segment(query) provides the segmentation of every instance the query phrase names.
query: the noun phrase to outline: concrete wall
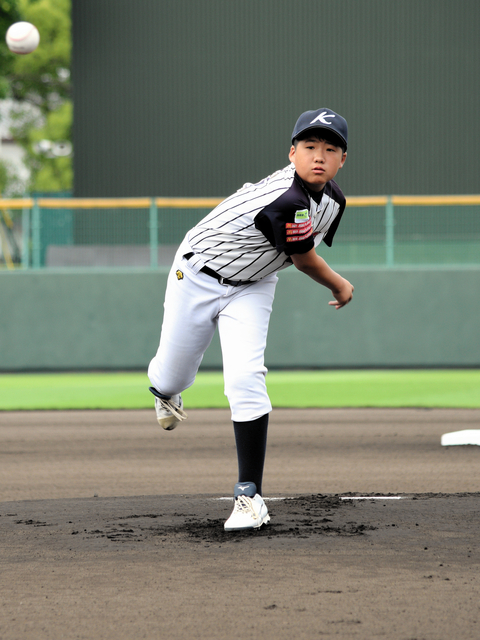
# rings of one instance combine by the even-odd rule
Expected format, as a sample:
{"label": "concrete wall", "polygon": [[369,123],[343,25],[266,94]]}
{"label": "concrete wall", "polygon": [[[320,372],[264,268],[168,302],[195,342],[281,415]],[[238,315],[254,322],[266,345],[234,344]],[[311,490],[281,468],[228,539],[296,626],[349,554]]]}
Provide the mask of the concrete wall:
{"label": "concrete wall", "polygon": [[[355,285],[355,300],[345,309],[336,312],[328,306],[329,292],[292,268],[281,273],[270,326],[266,363],[268,367],[446,367],[480,366],[480,297],[480,269],[390,270],[346,270],[341,273]],[[163,299],[167,269],[159,270],[74,272],[58,270],[0,273],[0,371],[72,369],[111,369],[146,368],[157,347],[161,324]],[[203,367],[221,367],[220,343],[216,338],[204,358]]]}

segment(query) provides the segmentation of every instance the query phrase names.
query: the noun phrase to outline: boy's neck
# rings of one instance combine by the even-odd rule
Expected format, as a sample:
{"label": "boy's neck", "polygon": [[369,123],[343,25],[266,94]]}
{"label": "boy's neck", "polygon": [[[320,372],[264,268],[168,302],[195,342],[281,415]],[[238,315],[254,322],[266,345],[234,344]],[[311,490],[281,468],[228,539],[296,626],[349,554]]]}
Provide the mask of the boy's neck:
{"label": "boy's neck", "polygon": [[320,191],[314,191],[310,189],[306,184],[305,186],[311,198],[318,204],[320,204],[323,195],[325,184]]}
{"label": "boy's neck", "polygon": [[295,175],[306,190],[312,199],[318,204],[320,204],[325,188],[326,185],[322,185],[324,186],[318,191],[315,191],[310,188],[309,187],[306,182],[302,180],[298,174]]}

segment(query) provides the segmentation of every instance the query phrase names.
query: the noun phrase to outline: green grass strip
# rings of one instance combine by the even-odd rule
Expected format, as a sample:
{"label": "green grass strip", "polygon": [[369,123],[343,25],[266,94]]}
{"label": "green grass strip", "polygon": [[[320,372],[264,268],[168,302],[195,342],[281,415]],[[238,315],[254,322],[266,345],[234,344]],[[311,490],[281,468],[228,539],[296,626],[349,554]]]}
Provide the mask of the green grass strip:
{"label": "green grass strip", "polygon": [[[274,407],[427,407],[480,408],[480,370],[391,370],[357,371],[270,371],[267,377],[268,390]],[[149,382],[146,374],[134,372],[97,373],[0,374],[0,410],[71,409],[149,409],[153,407],[153,397],[148,391]],[[228,403],[223,393],[223,375],[212,371],[198,374],[195,385],[183,393],[185,408],[228,408]]]}

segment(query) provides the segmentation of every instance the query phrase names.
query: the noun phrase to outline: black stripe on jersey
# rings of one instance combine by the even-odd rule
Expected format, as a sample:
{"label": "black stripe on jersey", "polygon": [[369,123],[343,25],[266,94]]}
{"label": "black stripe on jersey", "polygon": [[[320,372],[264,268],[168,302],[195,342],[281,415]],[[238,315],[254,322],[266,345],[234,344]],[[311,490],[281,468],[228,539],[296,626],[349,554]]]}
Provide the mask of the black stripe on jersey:
{"label": "black stripe on jersey", "polygon": [[[289,183],[293,179],[294,173],[293,169],[287,166],[284,170],[279,170],[276,174],[272,174],[269,180],[263,180],[254,184],[249,184],[238,190],[238,191],[227,198],[217,206],[222,206],[223,202],[234,201],[236,197],[244,196],[246,192],[251,193],[265,188],[266,186],[271,187],[279,182],[284,183]],[[279,189],[276,187],[259,195],[267,195]],[[288,189],[288,184],[284,186]],[[291,173],[291,175],[287,174]]]}
{"label": "black stripe on jersey", "polygon": [[[223,203],[222,203],[202,220],[197,224],[201,225],[204,222],[209,224],[222,215],[231,208],[239,208],[250,202],[251,204],[255,200],[269,196],[270,196],[278,192],[286,191],[284,187],[280,188],[277,188],[266,193],[259,194],[254,198],[249,198],[233,206],[220,209]],[[245,215],[248,215],[262,208],[267,205],[257,205],[247,210],[240,213],[236,217],[232,217],[216,228],[219,229]],[[216,216],[212,214],[216,212]]]}
{"label": "black stripe on jersey", "polygon": [[[210,220],[214,220],[218,216],[228,210],[244,206],[247,202],[251,202],[260,198],[268,197],[279,191],[288,189],[293,178],[293,171],[289,166],[284,169],[277,172],[278,175],[272,174],[271,179],[267,181],[263,180],[257,183],[249,185],[239,190],[224,200],[203,219],[205,220],[209,219],[209,216],[215,212],[218,213]],[[264,189],[265,187],[269,187],[269,191],[264,191],[252,196],[255,191]],[[244,198],[240,203],[236,202],[236,198]],[[283,183],[280,187],[275,185],[280,182]],[[288,175],[290,171],[291,175]],[[252,209],[251,212],[256,209]]]}
{"label": "black stripe on jersey", "polygon": [[[278,269],[289,259],[284,258],[281,254],[276,253],[268,262],[264,264],[254,273],[249,275],[248,279],[254,280],[260,274],[266,270],[268,271],[263,275],[267,275],[272,272],[269,268],[272,264],[281,259]],[[265,255],[273,251],[269,249],[263,252],[245,266],[228,276],[229,278],[233,279],[237,278],[240,274],[246,270],[250,270],[255,263],[263,259]],[[235,257],[230,261],[215,270],[221,275],[223,270],[227,268],[227,267],[244,258],[244,253],[240,256]],[[221,259],[228,254],[228,250],[211,260]],[[245,245],[242,249],[248,249],[250,245]],[[239,247],[240,251],[243,247]]]}
{"label": "black stripe on jersey", "polygon": [[[235,271],[233,275],[235,279],[242,271],[245,271],[245,269],[249,268],[255,264],[258,260],[262,259],[266,252],[263,252],[263,253],[257,256],[254,260],[250,262],[244,267]],[[227,263],[220,268],[220,272],[221,271],[229,266],[239,259],[238,257],[233,259],[228,263]],[[249,278],[253,278],[254,274],[250,274]],[[261,271],[265,268],[263,267],[258,271]]]}
{"label": "black stripe on jersey", "polygon": [[[219,236],[215,229],[209,229],[205,231],[206,235],[199,241],[195,242],[190,242],[190,246],[195,249],[195,253],[202,254],[202,255],[209,251],[213,250],[219,247],[224,244],[226,244],[228,248],[225,252],[221,253],[209,258],[206,262],[218,259],[220,256],[233,250],[231,246],[231,241],[223,239],[219,239],[216,244],[210,244],[205,248],[199,245],[207,242],[211,239],[215,239]],[[246,239],[239,238],[239,240],[245,241]],[[246,245],[251,247],[252,243]]]}
{"label": "black stripe on jersey", "polygon": [[[214,237],[218,235],[218,231],[223,225],[219,226],[221,227],[203,229],[199,228],[199,231],[198,235],[194,235],[189,237],[190,242],[192,243],[198,244],[206,240],[210,237]],[[251,223],[241,228],[235,230],[235,233],[240,233],[251,227],[254,227],[254,222]],[[205,234],[202,238],[202,234]],[[211,233],[211,235],[207,234]]]}
{"label": "black stripe on jersey", "polygon": [[[265,250],[260,254],[251,262],[245,267],[234,273],[235,277],[236,276],[247,268],[254,264],[259,260],[262,259],[265,254],[268,253],[268,250]],[[229,266],[233,264],[237,261],[244,258],[243,252],[240,256],[233,257],[230,261],[223,264],[219,270],[221,271]],[[247,244],[237,248],[240,250],[247,250],[250,246]],[[229,253],[228,249],[217,257],[221,259]]]}
{"label": "black stripe on jersey", "polygon": [[[291,262],[289,258],[284,258],[282,254],[277,254],[277,255],[259,270],[250,276],[250,279],[254,279],[260,274],[267,269],[274,263],[278,260],[280,259],[282,260],[279,266],[278,265],[278,269],[282,266],[287,262]],[[272,271],[269,269],[267,273],[263,275],[268,275]],[[237,272],[240,273],[242,272]]]}
{"label": "black stripe on jersey", "polygon": [[327,226],[327,229],[333,217],[336,213],[336,210],[335,210],[338,205],[339,204],[332,199],[330,201],[325,208],[315,226],[314,232],[321,233]]}
{"label": "black stripe on jersey", "polygon": [[[233,250],[231,244],[225,240],[219,241],[216,245],[211,245],[206,249],[202,250],[201,247],[196,247],[197,253],[205,259],[205,265],[209,265],[213,266],[215,271],[222,275],[222,272],[230,266],[245,259],[246,254],[251,252],[252,245],[258,249],[258,244],[247,240],[242,244],[236,243]],[[255,259],[236,271],[229,273],[228,277],[234,278],[244,271],[248,269],[257,262],[263,260],[266,254],[273,253],[273,249],[269,246],[265,246],[265,248]],[[249,274],[249,279],[254,277],[265,270],[273,263],[283,256],[275,251],[273,257],[266,263],[262,265],[260,269],[253,274]],[[204,252],[216,249],[217,251],[215,256],[207,257]],[[218,261],[223,262],[220,267],[214,264]],[[226,256],[231,258],[228,262],[224,262]],[[225,244],[225,250],[218,249]],[[286,261],[283,258],[281,265]],[[213,232],[212,237],[216,236]]]}
{"label": "black stripe on jersey", "polygon": [[314,237],[286,244],[287,236],[285,226],[287,222],[293,222],[297,213],[309,209],[315,235],[322,234],[322,239],[329,247],[345,205],[345,198],[336,184],[331,181],[326,186],[321,198],[316,194],[311,194],[291,166],[254,185],[247,185],[221,203],[199,222],[186,236],[191,249],[201,257],[202,261],[220,275],[233,279],[258,280],[291,264],[290,253],[303,253],[314,246]]}
{"label": "black stripe on jersey", "polygon": [[[247,216],[259,209],[260,208],[256,207],[251,210],[242,212],[237,216],[227,220],[223,223],[217,226],[210,226],[215,218],[220,216],[221,214],[210,219],[205,218],[205,219],[199,222],[197,226],[192,229],[191,234],[197,229],[199,233],[198,235],[192,234],[189,238],[191,242],[198,242],[197,238],[204,232],[212,231],[214,236],[221,229],[225,226],[234,222],[240,219],[245,216]],[[235,230],[236,233],[240,232],[251,227],[255,224],[252,222],[242,228],[236,229]],[[210,225],[206,227],[201,226],[204,224]]]}
{"label": "black stripe on jersey", "polygon": [[346,201],[344,196],[341,190],[334,180],[332,180],[328,183],[329,189],[328,195],[339,204],[339,209],[335,217],[331,223],[322,241],[331,248],[333,239],[337,230],[345,209]]}
{"label": "black stripe on jersey", "polygon": [[319,232],[325,232],[329,228],[332,219],[335,214],[335,211],[332,211],[331,214],[327,220],[322,220],[322,224],[318,227]]}

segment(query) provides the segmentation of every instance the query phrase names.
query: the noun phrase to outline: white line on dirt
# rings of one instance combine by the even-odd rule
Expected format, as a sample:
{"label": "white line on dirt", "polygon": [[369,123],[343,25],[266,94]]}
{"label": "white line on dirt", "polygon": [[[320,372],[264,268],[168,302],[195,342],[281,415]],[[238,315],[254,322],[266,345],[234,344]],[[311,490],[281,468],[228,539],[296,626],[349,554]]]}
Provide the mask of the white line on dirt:
{"label": "white line on dirt", "polygon": [[[282,497],[271,497],[273,498],[263,497],[264,501],[273,501],[284,500],[288,498]],[[214,498],[214,500],[233,500],[233,498],[231,495],[230,497],[226,497]]]}
{"label": "white line on dirt", "polygon": [[404,497],[402,496],[358,496],[352,497],[344,496],[346,497],[341,497],[341,500],[397,500],[404,499]]}

